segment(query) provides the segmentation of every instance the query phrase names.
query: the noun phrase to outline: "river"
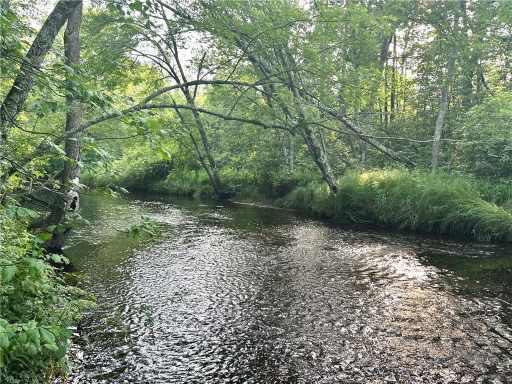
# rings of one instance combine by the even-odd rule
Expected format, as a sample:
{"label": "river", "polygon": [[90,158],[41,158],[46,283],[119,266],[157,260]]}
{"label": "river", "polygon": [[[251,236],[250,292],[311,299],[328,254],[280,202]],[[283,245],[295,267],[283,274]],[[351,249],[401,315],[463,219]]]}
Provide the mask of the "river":
{"label": "river", "polygon": [[[97,296],[97,307],[87,313],[79,328],[80,338],[76,341],[83,355],[76,364],[71,383],[316,383],[512,383],[512,251],[510,247],[444,241],[415,236],[339,227],[302,217],[290,211],[232,204],[223,206],[155,197],[114,198],[91,192],[82,199],[82,214],[90,222],[75,232],[66,251],[72,261],[81,286]],[[142,214],[160,222],[160,234],[153,238],[133,238],[122,231],[141,220]]]}

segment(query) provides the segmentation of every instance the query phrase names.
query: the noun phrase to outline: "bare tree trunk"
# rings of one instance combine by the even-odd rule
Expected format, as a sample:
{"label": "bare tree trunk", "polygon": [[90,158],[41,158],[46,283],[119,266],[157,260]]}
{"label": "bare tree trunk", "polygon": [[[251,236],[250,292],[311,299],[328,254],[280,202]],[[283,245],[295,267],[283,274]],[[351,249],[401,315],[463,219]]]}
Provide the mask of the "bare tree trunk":
{"label": "bare tree trunk", "polygon": [[14,126],[18,113],[21,111],[30,91],[34,84],[35,77],[43,62],[46,55],[51,47],[56,36],[70,14],[81,2],[73,0],[60,0],[52,11],[39,31],[30,48],[23,60],[18,74],[12,86],[0,107],[0,145],[7,140],[9,130]]}
{"label": "bare tree trunk", "polygon": [[[79,190],[78,190],[80,174],[80,133],[76,133],[66,138],[65,143],[65,152],[66,156],[62,178],[61,196],[57,199],[54,207],[54,211],[50,217],[50,224],[61,224],[65,218],[67,211],[76,211],[79,207]],[[76,69],[80,63],[80,28],[82,17],[82,0],[70,13],[67,23],[64,39],[65,63],[70,67]],[[65,132],[71,132],[77,130],[80,126],[82,114],[82,106],[80,101],[76,97],[71,90],[71,79],[66,79],[67,91],[66,102],[68,109],[66,116]],[[64,238],[67,228],[60,228],[57,226],[52,238],[47,245],[47,249],[55,251],[61,250],[64,244]]]}
{"label": "bare tree trunk", "polygon": [[217,175],[212,173],[212,171],[208,164],[208,163],[203,154],[192,132],[189,130],[189,136],[198,157],[199,161],[201,165],[205,170],[211,183],[214,190],[215,195],[219,198],[223,198],[223,193],[219,185],[219,181]]}
{"label": "bare tree trunk", "polygon": [[309,151],[309,152],[320,171],[323,179],[328,185],[331,192],[335,194],[337,191],[337,187],[336,182],[334,177],[328,160],[325,153],[322,149],[321,144],[319,143],[311,129],[305,123],[300,130]]}
{"label": "bare tree trunk", "polygon": [[[188,133],[198,156],[199,162],[206,172],[215,194],[220,199],[224,199],[229,196],[224,190],[221,184],[216,163],[212,153],[207,134],[202,118],[196,110],[195,101],[197,86],[191,94],[189,86],[185,85],[181,86],[182,83],[187,83],[188,81],[180,59],[178,45],[172,32],[173,28],[169,20],[166,15],[164,8],[161,8],[161,14],[167,26],[169,33],[168,40],[164,40],[164,43],[171,53],[176,63],[177,69],[174,68],[169,60],[166,61],[168,66],[167,69],[169,74],[180,86],[181,91],[185,97],[188,105],[191,109],[194,122],[199,134],[200,139],[203,151],[200,148],[194,137],[192,132]],[[199,79],[202,66],[202,62],[198,68],[197,79]],[[164,50],[158,46],[159,51],[165,56]],[[185,124],[184,116],[180,116],[181,120]]]}
{"label": "bare tree trunk", "polygon": [[389,119],[390,123],[394,120],[397,107],[397,88],[396,81],[397,83],[397,78],[396,74],[397,70],[396,65],[397,61],[396,59],[397,53],[396,32],[393,36],[393,50],[392,65],[391,84],[390,107],[391,109]]}
{"label": "bare tree trunk", "polygon": [[382,102],[382,106],[379,108],[381,113],[381,117],[380,121],[383,126],[387,128],[388,122],[388,82],[387,67],[389,48],[393,37],[392,35],[389,37],[385,37],[383,42],[382,42],[379,60],[380,67],[384,76],[384,93]]}
{"label": "bare tree trunk", "polygon": [[[296,111],[294,115],[290,112],[290,110],[274,91],[271,84],[265,94],[268,105],[271,106],[273,101],[277,102],[283,112],[294,121],[299,121],[296,127],[302,137],[315,164],[319,169],[322,177],[329,187],[332,193],[336,193],[337,189],[336,182],[327,157],[311,128],[307,125],[304,111],[301,105],[301,97],[299,93],[294,75],[291,69],[295,67],[293,57],[286,55],[284,47],[277,55],[282,62],[282,64],[288,77],[286,85],[292,94]],[[255,70],[262,78],[270,78],[273,71],[269,70],[264,62],[248,50],[246,44],[238,37],[237,42],[238,47],[247,53],[248,58]]]}
{"label": "bare tree trunk", "polygon": [[[218,175],[217,166],[211,150],[206,130],[202,120],[198,112],[193,109],[192,113],[197,130],[198,130],[203,150],[204,150],[204,156],[199,152],[198,156],[203,158],[199,160],[207,173],[215,193],[218,198],[222,199],[226,196],[226,192],[223,189]],[[185,95],[189,106],[195,109],[195,103],[188,90],[186,87]]]}
{"label": "bare tree trunk", "polygon": [[329,188],[334,195],[337,191],[336,181],[327,156],[325,148],[318,140],[313,131],[308,125],[306,121],[305,114],[300,103],[298,92],[292,82],[290,86],[294,99],[298,114],[300,117],[300,121],[297,127],[298,127],[310,154],[321,173],[323,179],[328,184]]}
{"label": "bare tree trunk", "polygon": [[[363,167],[365,167],[366,166],[368,150],[368,146],[366,142],[360,139],[359,142],[360,162]],[[360,127],[362,127],[360,116],[360,112],[357,108],[354,112],[354,123]],[[366,131],[366,129],[361,128],[363,135]]]}
{"label": "bare tree trunk", "polygon": [[441,92],[441,97],[440,106],[436,121],[432,147],[432,155],[431,166],[433,173],[437,170],[439,163],[441,140],[446,115],[448,110],[449,92],[449,88],[451,80],[453,70],[454,60],[454,56],[451,52],[448,61],[448,65],[446,77],[443,82]]}
{"label": "bare tree trunk", "polygon": [[[65,142],[65,151],[67,159],[64,166],[64,172],[62,178],[63,187],[66,194],[66,209],[77,209],[79,201],[77,186],[80,175],[80,133],[75,133],[67,138]],[[82,17],[82,1],[69,16],[66,30],[64,36],[64,44],[66,64],[71,67],[77,69],[80,64],[80,28]],[[75,131],[80,127],[82,114],[82,106],[80,101],[69,90],[72,87],[68,78],[68,92],[66,99],[68,109],[66,119],[66,123],[65,132],[71,132]]]}
{"label": "bare tree trunk", "polygon": [[[212,172],[212,168],[210,165],[213,159],[210,155],[207,159],[198,144],[196,139],[190,129],[186,129],[188,133],[197,156],[200,164],[206,172],[213,189],[216,196],[221,199],[225,197],[225,192],[221,188],[220,181],[216,173]],[[185,118],[179,109],[175,108],[175,111],[179,117],[183,125],[186,127],[187,123]],[[198,121],[201,125],[202,121],[200,120],[196,120],[196,126]],[[198,113],[194,111],[196,114]]]}
{"label": "bare tree trunk", "polygon": [[300,93],[296,85],[301,81],[296,78],[295,73],[289,68],[295,68],[295,63],[293,58],[289,53],[285,56],[280,52],[284,68],[287,69],[288,78],[288,82],[287,86],[292,94],[296,112],[299,118],[299,122],[297,125],[304,139],[306,145],[315,163],[319,169],[324,180],[328,185],[330,190],[334,195],[337,191],[337,187],[335,178],[330,165],[325,146],[323,141],[319,142],[314,132],[306,121],[306,115],[301,102],[302,102]]}
{"label": "bare tree trunk", "polygon": [[289,135],[289,155],[290,153],[289,160],[289,170],[291,174],[293,174],[295,170],[295,136],[293,135]]}

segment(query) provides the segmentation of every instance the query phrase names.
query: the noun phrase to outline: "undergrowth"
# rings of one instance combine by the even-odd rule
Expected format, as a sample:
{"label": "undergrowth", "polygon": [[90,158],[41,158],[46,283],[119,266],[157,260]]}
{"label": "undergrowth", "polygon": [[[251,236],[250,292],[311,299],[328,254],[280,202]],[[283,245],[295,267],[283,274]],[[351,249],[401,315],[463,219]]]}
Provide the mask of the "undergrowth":
{"label": "undergrowth", "polygon": [[67,286],[50,262],[59,263],[65,261],[62,256],[44,254],[41,246],[44,242],[43,236],[36,236],[26,231],[27,221],[33,211],[24,208],[12,205],[5,207],[0,206],[0,384],[20,384],[47,383],[55,374],[64,374],[67,368],[66,354],[72,330],[83,310],[91,304],[84,292],[76,288]]}

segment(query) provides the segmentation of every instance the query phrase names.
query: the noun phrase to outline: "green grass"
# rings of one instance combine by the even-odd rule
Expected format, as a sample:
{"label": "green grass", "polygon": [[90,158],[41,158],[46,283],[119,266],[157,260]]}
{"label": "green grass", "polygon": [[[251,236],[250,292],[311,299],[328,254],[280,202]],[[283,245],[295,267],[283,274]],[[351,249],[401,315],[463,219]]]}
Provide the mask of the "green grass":
{"label": "green grass", "polygon": [[212,188],[207,175],[206,172],[195,170],[176,170],[175,172],[171,172],[166,178],[146,187],[149,191],[178,196],[182,196],[200,198],[212,198],[214,194],[213,188]]}
{"label": "green grass", "polygon": [[478,191],[483,199],[490,202],[494,203],[507,209],[512,211],[512,183],[508,180],[501,180],[498,182],[491,180],[487,180],[477,179],[472,181],[474,189]]}
{"label": "green grass", "polygon": [[512,214],[505,209],[483,199],[481,192],[476,189],[473,183],[467,181],[462,178],[444,174],[435,174],[398,170],[380,170],[359,173],[353,172],[338,180],[338,193],[334,196],[330,194],[326,186],[321,183],[310,183],[297,188],[278,202],[280,205],[301,210],[319,217],[328,219],[341,223],[351,222],[376,224],[388,228],[469,238],[481,241],[502,240],[512,240]]}
{"label": "green grass", "polygon": [[135,163],[129,168],[123,169],[123,172],[113,174],[109,172],[100,173],[94,170],[82,172],[80,183],[92,188],[111,187],[116,187],[120,186],[128,189],[131,191],[145,191],[151,186],[165,179],[174,167],[171,161],[162,160],[149,163]]}

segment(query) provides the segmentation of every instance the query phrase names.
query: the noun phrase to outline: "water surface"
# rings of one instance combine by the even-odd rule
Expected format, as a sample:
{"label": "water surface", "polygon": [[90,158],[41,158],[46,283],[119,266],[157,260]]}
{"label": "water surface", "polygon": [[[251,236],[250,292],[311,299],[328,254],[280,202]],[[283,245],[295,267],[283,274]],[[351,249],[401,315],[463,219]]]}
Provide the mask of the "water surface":
{"label": "water surface", "polygon": [[[475,383],[507,383],[512,377],[512,253],[508,247],[491,245],[476,245],[336,227],[299,217],[288,211],[235,205],[221,206],[153,198],[113,198],[98,194],[89,194],[83,198],[82,213],[91,222],[75,233],[67,252],[81,277],[81,284],[97,296],[98,306],[87,315],[80,328],[83,357],[72,378],[79,383]],[[160,222],[161,234],[154,239],[134,239],[122,231],[141,220],[142,214]]]}

